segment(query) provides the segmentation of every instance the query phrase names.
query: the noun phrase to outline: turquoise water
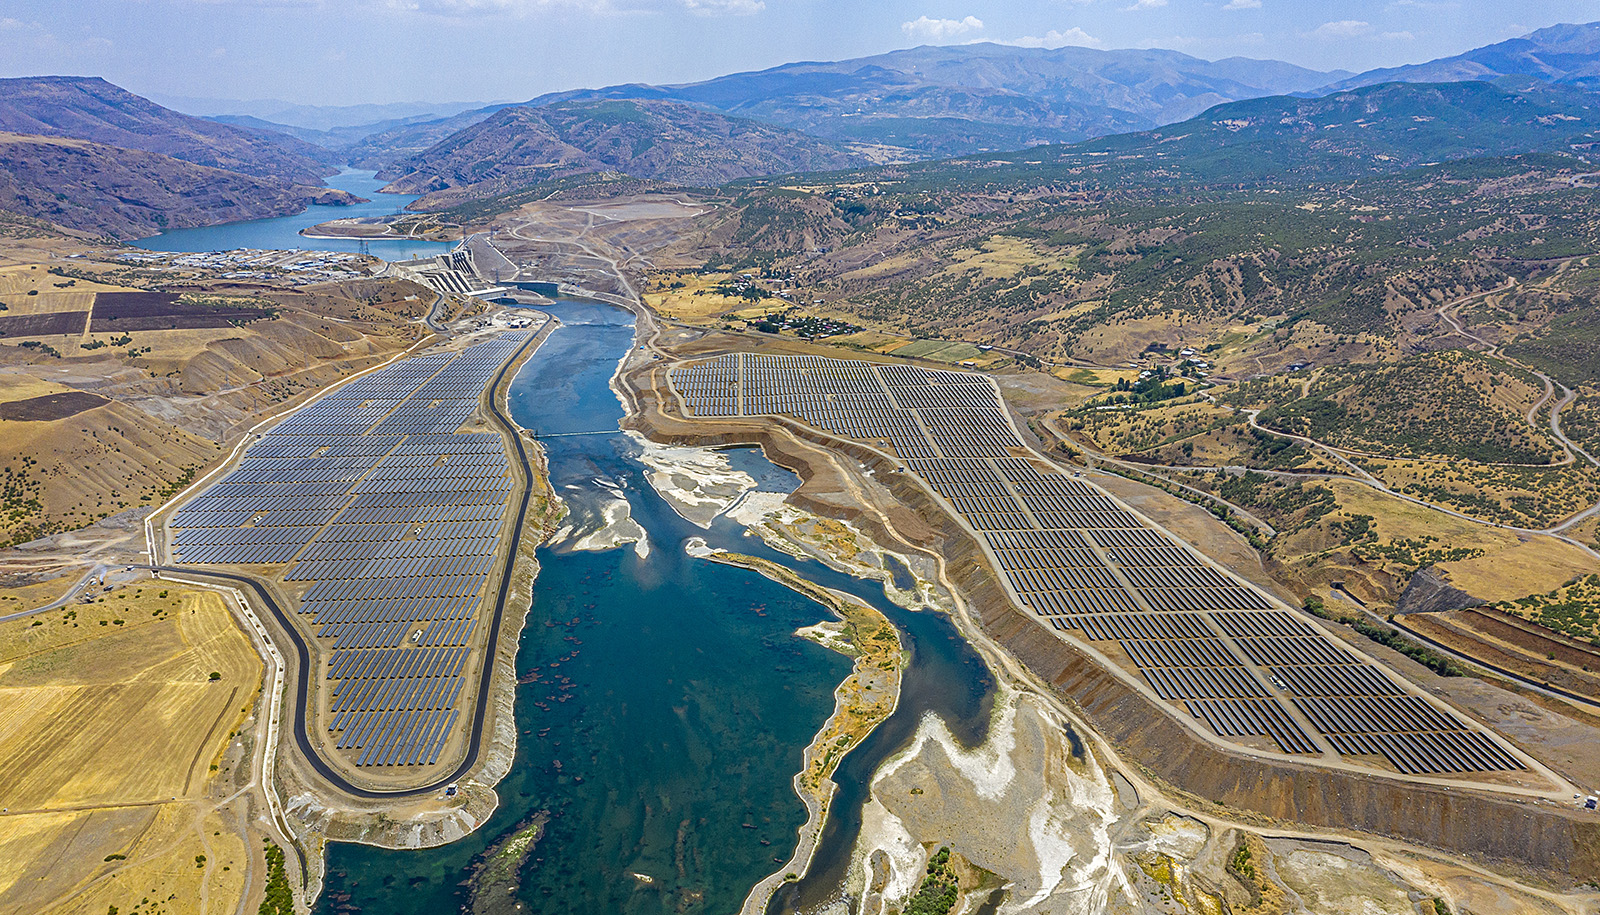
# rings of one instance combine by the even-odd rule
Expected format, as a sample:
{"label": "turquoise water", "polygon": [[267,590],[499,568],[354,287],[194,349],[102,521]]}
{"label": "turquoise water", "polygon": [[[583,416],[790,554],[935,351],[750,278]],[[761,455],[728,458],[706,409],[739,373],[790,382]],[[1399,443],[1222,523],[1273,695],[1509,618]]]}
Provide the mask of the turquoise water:
{"label": "turquoise water", "polygon": [[[348,170],[327,180],[328,186],[368,198],[369,202],[352,206],[310,206],[302,213],[283,217],[228,223],[214,226],[175,230],[130,243],[137,247],[164,252],[208,252],[243,248],[305,250],[359,251],[358,240],[308,238],[298,234],[300,230],[337,218],[388,215],[404,209],[417,195],[378,194],[385,182],[374,179],[373,172]],[[402,240],[368,240],[370,254],[388,260],[403,260],[446,253],[454,247],[454,243]]]}
{"label": "turquoise water", "polygon": [[[787,861],[805,813],[790,784],[804,748],[832,709],[832,690],[850,669],[847,659],[794,636],[794,630],[828,617],[822,607],[754,573],[689,557],[682,548],[689,536],[783,563],[824,585],[858,594],[891,616],[913,653],[898,711],[844,762],[841,789],[818,861],[824,871],[801,887],[805,902],[834,894],[855,835],[866,779],[885,755],[904,745],[924,713],[940,714],[964,743],[982,740],[991,701],[988,673],[943,617],[903,611],[887,602],[879,586],[779,554],[723,518],[708,533],[683,521],[645,482],[634,441],[620,434],[545,438],[552,483],[581,522],[621,490],[651,541],[647,559],[627,547],[599,553],[540,549],[541,568],[517,663],[518,674],[539,674],[517,694],[518,753],[513,769],[497,788],[503,805],[480,831],[443,849],[404,852],[331,844],[321,912],[439,913],[459,910],[472,858],[533,811],[547,808],[553,815],[522,876],[522,911],[557,913],[728,913],[736,911],[751,886]],[[632,339],[631,315],[609,306],[561,302],[552,309],[564,323],[520,372],[510,391],[510,412],[519,425],[545,433],[614,429],[622,411],[607,382]],[[799,481],[752,449],[736,449],[729,458],[772,490],[792,489]]]}

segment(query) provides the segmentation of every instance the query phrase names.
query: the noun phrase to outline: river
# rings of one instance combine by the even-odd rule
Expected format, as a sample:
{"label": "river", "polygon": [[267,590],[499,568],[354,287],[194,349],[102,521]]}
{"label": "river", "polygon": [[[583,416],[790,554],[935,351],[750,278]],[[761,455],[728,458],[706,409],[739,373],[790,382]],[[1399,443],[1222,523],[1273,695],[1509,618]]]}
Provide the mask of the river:
{"label": "river", "polygon": [[[390,215],[400,211],[418,195],[379,194],[377,190],[387,183],[376,179],[372,171],[347,170],[326,180],[328,186],[367,198],[369,202],[350,206],[310,206],[303,212],[295,215],[168,231],[130,244],[153,251],[172,252],[206,252],[247,248],[257,249],[358,251],[361,243],[356,239],[309,238],[298,234],[301,230],[336,218]],[[403,260],[446,253],[455,247],[455,243],[398,239],[394,240],[367,240],[370,253],[386,260]]]}
{"label": "river", "polygon": [[[821,606],[752,572],[687,556],[683,546],[688,537],[780,562],[818,583],[859,595],[887,614],[913,652],[897,711],[841,765],[841,788],[818,855],[816,876],[798,885],[799,898],[808,903],[834,895],[855,838],[868,777],[884,757],[903,746],[924,714],[939,714],[963,743],[978,743],[986,734],[994,684],[980,660],[943,616],[906,611],[887,601],[880,586],[772,550],[726,518],[705,532],[682,519],[648,486],[634,440],[616,433],[546,438],[551,480],[581,526],[621,491],[650,542],[644,558],[631,545],[598,553],[541,548],[540,571],[517,662],[518,674],[537,671],[540,679],[520,687],[516,703],[519,748],[511,773],[497,786],[502,806],[478,832],[449,846],[412,852],[332,843],[320,912],[433,913],[457,911],[465,903],[464,881],[474,857],[535,810],[550,810],[552,817],[521,878],[522,911],[556,913],[732,913],[753,885],[788,860],[806,812],[791,788],[804,749],[833,708],[832,690],[849,671],[849,660],[792,634],[828,616]],[[513,380],[509,400],[513,420],[540,433],[614,431],[623,411],[608,382],[633,339],[633,316],[610,306],[562,301],[549,309],[564,322]],[[735,452],[732,459],[770,491],[792,489],[799,481],[752,449]]]}

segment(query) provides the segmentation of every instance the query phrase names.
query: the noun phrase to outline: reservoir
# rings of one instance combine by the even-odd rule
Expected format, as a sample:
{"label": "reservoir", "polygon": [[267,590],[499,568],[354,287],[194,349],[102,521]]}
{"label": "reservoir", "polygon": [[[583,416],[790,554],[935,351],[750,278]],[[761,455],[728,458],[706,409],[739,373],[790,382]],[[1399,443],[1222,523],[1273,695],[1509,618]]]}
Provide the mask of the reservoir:
{"label": "reservoir", "polygon": [[[304,212],[294,215],[170,231],[130,243],[146,250],[169,252],[207,252],[247,248],[256,249],[360,251],[360,242],[356,239],[309,238],[298,234],[300,230],[337,218],[391,215],[417,199],[417,195],[378,194],[378,189],[386,184],[369,171],[347,170],[327,179],[328,186],[366,198],[370,202],[349,206],[309,206]],[[392,240],[367,240],[370,253],[385,260],[396,261],[447,253],[456,243],[396,239]]]}
{"label": "reservoir", "polygon": [[[546,832],[523,869],[519,899],[524,913],[735,913],[752,886],[787,862],[806,811],[791,787],[806,746],[833,708],[832,690],[849,672],[849,659],[794,635],[794,630],[830,617],[821,606],[755,573],[691,557],[683,549],[688,538],[782,563],[815,582],[863,597],[888,615],[913,653],[897,711],[845,760],[814,877],[802,881],[778,908],[805,907],[835,894],[857,830],[868,778],[882,760],[905,744],[924,715],[938,714],[964,744],[985,736],[994,685],[981,662],[943,616],[902,610],[885,600],[881,586],[777,553],[724,517],[707,532],[680,518],[647,484],[634,440],[620,433],[545,438],[552,486],[567,503],[580,530],[620,495],[649,537],[644,557],[631,544],[597,553],[542,547],[534,598],[519,648],[517,674],[539,677],[517,688],[517,760],[497,789],[502,805],[481,829],[457,843],[430,850],[396,851],[332,842],[319,913],[441,913],[461,910],[474,858],[536,810],[550,811]],[[509,392],[510,416],[539,434],[614,431],[623,411],[608,382],[633,340],[633,315],[606,305],[560,301],[548,309],[564,323],[520,371]],[[751,448],[732,453],[732,460],[770,491],[792,489],[799,481]]]}

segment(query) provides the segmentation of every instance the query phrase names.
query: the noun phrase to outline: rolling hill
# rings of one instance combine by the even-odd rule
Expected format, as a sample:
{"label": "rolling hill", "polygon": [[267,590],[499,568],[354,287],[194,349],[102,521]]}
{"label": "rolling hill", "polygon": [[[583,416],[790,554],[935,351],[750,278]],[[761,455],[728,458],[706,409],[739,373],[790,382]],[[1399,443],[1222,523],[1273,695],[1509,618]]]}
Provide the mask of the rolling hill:
{"label": "rolling hill", "polygon": [[616,171],[635,177],[706,186],[752,176],[836,169],[864,164],[867,159],[840,146],[790,130],[670,102],[596,99],[538,108],[511,106],[380,173],[393,180],[386,190],[407,193],[458,190],[453,199],[502,193],[544,181],[587,172]]}

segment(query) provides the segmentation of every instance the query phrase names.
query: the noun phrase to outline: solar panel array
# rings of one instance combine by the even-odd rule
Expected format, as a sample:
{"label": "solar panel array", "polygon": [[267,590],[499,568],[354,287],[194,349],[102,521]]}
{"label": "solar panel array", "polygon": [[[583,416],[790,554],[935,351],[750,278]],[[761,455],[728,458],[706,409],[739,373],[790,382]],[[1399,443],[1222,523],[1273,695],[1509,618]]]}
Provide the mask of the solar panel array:
{"label": "solar panel array", "polygon": [[997,390],[984,375],[805,356],[731,354],[672,369],[669,380],[693,415],[706,417],[786,414],[825,432],[890,449],[980,535],[1018,601],[1056,629],[1129,659],[1155,693],[1226,738],[1268,740],[1284,753],[1380,756],[1402,773],[1422,774],[1523,769],[1522,763],[1496,741],[1446,710],[1408,692],[1388,673],[1266,597],[1260,590],[1207,563],[1161,529],[1153,528],[1097,487],[1034,461],[1006,415]]}
{"label": "solar panel array", "polygon": [[175,559],[189,563],[283,565],[282,582],[308,583],[298,606],[329,653],[330,733],[337,747],[352,751],[359,766],[416,766],[436,763],[457,720],[466,662],[514,485],[503,441],[498,433],[456,433],[476,413],[483,390],[536,331],[513,331],[461,351],[412,357],[358,379],[298,410],[246,449],[237,468],[183,506],[171,521]]}

